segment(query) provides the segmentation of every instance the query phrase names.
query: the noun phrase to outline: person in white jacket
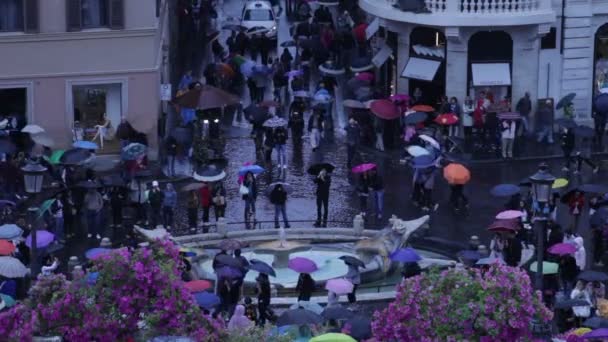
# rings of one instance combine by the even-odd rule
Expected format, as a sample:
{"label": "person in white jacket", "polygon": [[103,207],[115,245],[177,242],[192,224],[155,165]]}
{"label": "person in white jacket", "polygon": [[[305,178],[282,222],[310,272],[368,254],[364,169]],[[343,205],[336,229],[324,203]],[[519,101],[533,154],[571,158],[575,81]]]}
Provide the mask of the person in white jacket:
{"label": "person in white jacket", "polygon": [[574,313],[576,317],[586,318],[590,316],[591,312],[591,306],[592,302],[591,297],[591,293],[587,289],[582,281],[579,280],[576,284],[575,288],[572,291],[570,295],[570,299],[578,299],[587,301],[590,305],[580,306],[575,306],[572,308]]}
{"label": "person in white jacket", "polygon": [[581,271],[585,270],[586,264],[586,251],[584,245],[584,241],[582,237],[578,236],[574,239],[574,243],[577,249],[574,255],[576,262],[577,265]]}
{"label": "person in white jacket", "polygon": [[501,124],[502,131],[501,135],[502,139],[502,144],[501,149],[503,158],[513,158],[513,148],[516,130],[516,125],[515,121],[511,120],[504,120]]}

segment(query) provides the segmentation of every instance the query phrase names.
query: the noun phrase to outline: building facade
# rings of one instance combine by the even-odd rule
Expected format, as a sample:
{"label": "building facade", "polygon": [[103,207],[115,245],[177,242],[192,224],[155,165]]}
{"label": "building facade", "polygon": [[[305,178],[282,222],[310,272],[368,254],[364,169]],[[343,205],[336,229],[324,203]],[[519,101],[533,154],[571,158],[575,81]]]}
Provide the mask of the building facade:
{"label": "building facade", "polygon": [[[608,0],[421,0],[417,5],[407,0],[359,0],[360,7],[368,13],[378,18],[386,36],[397,35],[396,44],[393,48],[395,63],[396,92],[422,95],[428,101],[435,101],[439,95],[455,96],[461,103],[467,95],[474,99],[482,92],[492,92],[495,101],[510,98],[514,103],[528,91],[536,107],[536,99],[552,98],[555,102],[568,93],[577,93],[574,102],[577,122],[590,122],[594,95],[602,88],[608,88]],[[408,5],[426,9],[414,12],[400,10]],[[555,111],[555,117],[562,116],[561,111]]]}
{"label": "building facade", "polygon": [[[131,123],[136,130],[147,135],[151,156],[155,157],[158,144],[157,126],[161,108],[159,84],[169,82],[167,54],[169,44],[167,0],[1,0],[0,6],[0,116],[15,116],[21,124],[30,123],[41,125],[61,148],[72,144],[72,130],[76,121],[85,131],[85,139],[94,137],[96,125],[101,123],[105,114],[115,129],[124,117]],[[118,152],[118,142],[108,142],[100,153]]]}

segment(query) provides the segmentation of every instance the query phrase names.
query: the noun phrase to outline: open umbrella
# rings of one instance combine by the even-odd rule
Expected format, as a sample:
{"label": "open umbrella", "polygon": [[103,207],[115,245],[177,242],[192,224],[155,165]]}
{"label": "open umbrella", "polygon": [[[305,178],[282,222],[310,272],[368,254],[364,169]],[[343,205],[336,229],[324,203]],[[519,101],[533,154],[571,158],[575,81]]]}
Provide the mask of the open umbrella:
{"label": "open umbrella", "polygon": [[301,309],[305,309],[311,311],[316,314],[321,314],[323,310],[323,307],[319,305],[320,304],[314,302],[306,301],[299,300],[297,303],[293,304],[288,308],[291,310],[301,308]]}
{"label": "open umbrella", "polygon": [[352,99],[348,99],[343,101],[343,105],[345,108],[358,109],[366,109],[366,107],[364,103],[360,101]]}
{"label": "open umbrella", "polygon": [[354,314],[353,312],[341,306],[330,306],[325,308],[321,314],[321,316],[328,320],[332,319],[337,320],[353,318]]}
{"label": "open umbrella", "polygon": [[596,281],[601,282],[608,281],[608,274],[602,272],[590,270],[585,270],[578,275],[578,279],[584,280],[587,281]]}
{"label": "open umbrella", "polygon": [[49,136],[45,133],[38,133],[40,134],[31,135],[31,139],[37,144],[48,147],[54,147],[55,145],[55,141]]}
{"label": "open umbrella", "polygon": [[8,278],[21,278],[25,276],[28,272],[27,268],[17,259],[13,257],[9,256],[0,256],[0,276]]}
{"label": "open umbrella", "polygon": [[196,190],[198,190],[204,186],[204,183],[191,183],[186,185],[179,190],[182,192],[186,192]]}
{"label": "open umbrella", "polygon": [[205,280],[193,280],[184,283],[184,287],[190,291],[190,292],[195,293],[200,292],[213,288],[213,284],[209,281]]}
{"label": "open umbrella", "polygon": [[441,148],[439,143],[433,138],[427,135],[423,134],[419,136],[420,139],[426,142],[434,148],[438,150],[442,149]]}
{"label": "open umbrella", "polygon": [[78,165],[90,159],[92,155],[90,151],[76,148],[65,151],[59,160],[61,164],[68,165]]}
{"label": "open umbrella", "polygon": [[21,132],[26,133],[33,134],[37,134],[45,132],[45,130],[41,127],[37,125],[33,124],[29,124],[22,128]]}
{"label": "open umbrella", "polygon": [[596,184],[583,184],[583,185],[576,187],[579,191],[587,193],[600,194],[600,195],[608,193],[608,186],[604,185]]}
{"label": "open umbrella", "polygon": [[394,95],[390,95],[389,99],[392,101],[397,102],[405,102],[409,101],[410,98],[409,95],[405,94],[392,94]]}
{"label": "open umbrella", "polygon": [[199,292],[194,294],[194,297],[196,302],[199,306],[209,310],[219,305],[221,302],[220,298],[216,295],[212,293],[206,292]]}
{"label": "open umbrella", "polygon": [[248,173],[250,172],[255,175],[259,174],[263,172],[264,172],[264,168],[258,165],[254,165],[247,165],[240,168],[238,174],[240,175],[238,176],[243,176]]}
{"label": "open umbrella", "polygon": [[416,145],[411,145],[406,148],[407,153],[411,155],[412,157],[416,157],[425,155],[429,155],[430,153],[428,150],[420,146]]}
{"label": "open umbrella", "polygon": [[38,215],[37,219],[39,219],[43,217],[45,213],[45,212],[49,211],[51,207],[56,200],[57,199],[52,198],[52,199],[45,200],[40,206],[38,209]]}
{"label": "open umbrella", "polygon": [[220,108],[227,106],[236,105],[240,103],[240,98],[230,93],[215,87],[207,85],[203,85],[201,86],[189,91],[175,100],[177,104],[186,108],[195,108],[201,110]]}
{"label": "open umbrella", "polygon": [[430,112],[434,112],[435,110],[432,106],[426,105],[416,105],[412,107],[411,108],[412,111],[423,112],[429,113]]}
{"label": "open umbrella", "polygon": [[[556,263],[551,262],[543,261],[543,275],[547,275],[556,274],[558,273],[559,265]],[[536,273],[538,270],[538,265],[536,261],[530,265],[530,271]]]}
{"label": "open umbrella", "polygon": [[289,268],[294,271],[300,273],[310,273],[315,272],[318,268],[315,262],[307,258],[301,257],[296,257],[291,259],[290,259],[288,263],[288,268]]}
{"label": "open umbrella", "polygon": [[409,248],[401,248],[394,251],[389,255],[389,257],[392,261],[408,263],[406,262],[416,262],[422,260],[422,259],[418,253],[413,249],[408,247]]}
{"label": "open umbrella", "polygon": [[124,147],[121,152],[121,158],[124,160],[136,160],[147,153],[147,146],[144,145],[140,143],[130,143],[130,144]]}
{"label": "open umbrella", "polygon": [[453,125],[459,122],[458,116],[452,113],[443,113],[445,114],[438,115],[434,120],[437,124],[445,126]]}
{"label": "open umbrella", "polygon": [[559,189],[564,187],[568,185],[569,183],[569,181],[567,179],[563,178],[559,178],[555,180],[552,185],[552,189]]}
{"label": "open umbrella", "polygon": [[106,248],[94,248],[87,250],[85,253],[85,257],[90,260],[95,259],[102,256],[110,254],[112,251],[112,249]]}
{"label": "open umbrella", "polygon": [[444,168],[443,171],[444,178],[448,181],[449,184],[456,185],[463,185],[469,182],[471,178],[470,172],[467,168],[460,164],[455,163],[451,163]]}
{"label": "open umbrella", "polygon": [[522,211],[514,210],[505,210],[496,215],[495,219],[502,220],[510,220],[519,218],[523,216],[524,215]]}
{"label": "open umbrella", "polygon": [[14,224],[5,224],[1,226],[0,227],[0,239],[6,239],[10,240],[15,239],[22,236],[23,232],[21,228]]}
{"label": "open umbrella", "polygon": [[[36,233],[37,241],[36,239],[36,244],[37,248],[43,248],[51,244],[55,238],[54,234],[48,231],[44,230],[38,230]],[[30,233],[26,239],[26,246],[30,247],[31,249],[32,245],[32,236]]]}
{"label": "open umbrella", "polygon": [[567,309],[571,308],[575,306],[589,306],[589,304],[586,300],[580,299],[564,299],[566,300],[556,301],[554,308],[559,309]]}
{"label": "open umbrella", "polygon": [[365,263],[359,259],[353,256],[345,255],[338,258],[342,260],[343,260],[345,264],[350,265],[357,267],[365,268]]}
{"label": "open umbrella", "polygon": [[355,166],[351,169],[352,173],[356,173],[355,174],[359,173],[363,173],[371,170],[376,168],[377,167],[376,164],[372,163],[366,163]]}
{"label": "open umbrella", "polygon": [[415,112],[406,115],[404,120],[406,125],[414,125],[423,122],[427,119],[427,113],[418,111],[419,112]]}
{"label": "open umbrella", "polygon": [[556,109],[558,109],[558,110],[570,104],[576,96],[576,93],[570,93],[560,99],[556,105]]}
{"label": "open umbrella", "polygon": [[593,317],[585,320],[582,325],[588,327],[596,329],[597,328],[608,328],[608,319],[597,316]]}
{"label": "open umbrella", "polygon": [[74,142],[72,146],[75,148],[78,148],[88,150],[96,150],[100,147],[95,143],[90,141],[83,140],[79,140],[79,141]]}
{"label": "open umbrella", "polygon": [[243,76],[247,77],[251,77],[253,73],[253,70],[256,64],[252,61],[250,60],[246,60],[239,65],[239,70]]}
{"label": "open umbrella", "polygon": [[493,257],[488,257],[486,258],[482,258],[476,261],[478,262],[474,263],[477,265],[485,265],[502,264],[504,265],[505,264],[503,260],[499,258]]}
{"label": "open umbrella", "polygon": [[92,189],[101,188],[102,186],[102,184],[96,181],[88,180],[85,181],[77,182],[76,187],[78,187],[86,189]]}
{"label": "open umbrella", "polygon": [[329,163],[318,163],[310,166],[307,170],[308,174],[316,176],[317,175],[324,169],[328,173],[332,173],[335,168],[335,166]]}
{"label": "open umbrella", "polygon": [[521,116],[519,113],[515,112],[502,112],[504,113],[500,113],[497,115],[498,119],[503,120],[517,120],[521,118]]}
{"label": "open umbrella", "polygon": [[127,185],[124,179],[118,175],[116,174],[111,174],[113,175],[108,175],[101,178],[101,182],[104,187],[124,187]]}
{"label": "open umbrella", "polygon": [[270,196],[271,192],[275,189],[276,186],[281,185],[286,193],[289,194],[293,192],[293,188],[288,183],[282,182],[274,182],[270,184],[269,184],[265,191],[266,195],[269,196]]}
{"label": "open umbrella", "polygon": [[233,279],[237,279],[243,277],[243,275],[241,271],[234,267],[224,266],[219,268],[215,271],[218,277],[222,278]]}
{"label": "open umbrella", "polygon": [[363,341],[372,337],[371,321],[368,317],[359,316],[351,319],[346,322],[346,326],[350,327],[349,331],[349,335],[359,341]]}
{"label": "open umbrella", "polygon": [[198,168],[192,177],[196,180],[202,182],[214,182],[222,180],[226,177],[226,173],[220,168],[215,165],[207,165]]}
{"label": "open umbrella", "polygon": [[265,121],[263,125],[265,127],[274,128],[287,126],[288,122],[284,119],[277,116],[273,116],[273,117]]}
{"label": "open umbrella", "polygon": [[225,251],[232,250],[240,249],[244,247],[246,245],[241,242],[237,240],[231,239],[225,239],[220,242],[218,246],[221,249]]}
{"label": "open umbrella", "polygon": [[575,136],[582,138],[590,138],[594,136],[595,134],[595,130],[594,132],[593,128],[586,126],[582,125],[575,128],[574,127],[574,132]]}
{"label": "open umbrella", "polygon": [[399,111],[396,105],[392,101],[384,99],[379,100],[375,100],[371,102],[370,108],[371,112],[375,114],[379,118],[387,120],[392,120],[400,117]]}
{"label": "open umbrella", "polygon": [[572,129],[578,126],[577,125],[574,120],[567,118],[560,118],[556,120],[555,119],[555,124],[559,125],[561,127],[571,129]]}
{"label": "open umbrella", "polygon": [[481,259],[481,255],[478,251],[474,250],[464,250],[457,253],[458,258],[469,261],[476,261],[480,259]]}
{"label": "open umbrella", "polygon": [[341,278],[336,278],[338,279],[331,279],[326,282],[325,287],[326,290],[333,292],[338,295],[343,295],[347,294],[352,293],[354,286],[351,282],[345,279]]}
{"label": "open umbrella", "polygon": [[501,184],[494,186],[490,191],[491,195],[497,197],[509,197],[519,193],[522,189],[518,186],[513,184]]}
{"label": "open umbrella", "polygon": [[277,320],[276,324],[277,326],[294,325],[306,325],[310,324],[315,325],[323,323],[323,318],[319,315],[309,310],[299,308],[297,309],[287,310],[280,315]]}
{"label": "open umbrella", "polygon": [[411,167],[415,169],[425,169],[436,166],[436,161],[435,157],[429,154],[426,154],[414,157],[411,161]]}
{"label": "open umbrella", "polygon": [[288,40],[280,43],[279,46],[285,48],[290,47],[294,47],[298,44],[293,40]]}
{"label": "open umbrella", "polygon": [[487,229],[488,231],[497,232],[514,232],[518,230],[519,228],[518,221],[516,220],[496,220],[491,224],[489,225]]}
{"label": "open umbrella", "polygon": [[275,277],[276,277],[276,273],[274,269],[268,264],[260,260],[256,259],[252,259],[250,260],[249,261],[249,270],[252,270]]}
{"label": "open umbrella", "polygon": [[548,252],[552,254],[559,255],[564,255],[573,254],[577,251],[576,246],[570,243],[558,243],[548,248]]}
{"label": "open umbrella", "polygon": [[267,110],[268,109],[254,104],[251,104],[243,110],[246,119],[252,123],[258,124],[262,124],[267,120],[269,115]]}
{"label": "open umbrella", "polygon": [[0,293],[0,302],[3,302],[5,308],[9,308],[13,307],[16,303],[15,299],[12,297],[8,295]]}
{"label": "open umbrella", "polygon": [[0,240],[0,255],[2,255],[4,256],[12,254],[15,250],[16,249],[15,245],[11,242],[6,240]]}
{"label": "open umbrella", "polygon": [[237,269],[237,270],[241,268],[243,266],[241,260],[236,258],[231,255],[225,254],[218,254],[214,259],[214,261],[218,263],[217,264],[221,266],[225,266]]}
{"label": "open umbrella", "polygon": [[65,150],[60,150],[62,149],[58,150],[53,151],[53,152],[49,158],[49,162],[52,164],[56,164],[60,163],[60,160],[63,155],[65,152]]}
{"label": "open umbrella", "polygon": [[603,339],[608,338],[608,328],[599,328],[587,333],[582,336],[585,339]]}

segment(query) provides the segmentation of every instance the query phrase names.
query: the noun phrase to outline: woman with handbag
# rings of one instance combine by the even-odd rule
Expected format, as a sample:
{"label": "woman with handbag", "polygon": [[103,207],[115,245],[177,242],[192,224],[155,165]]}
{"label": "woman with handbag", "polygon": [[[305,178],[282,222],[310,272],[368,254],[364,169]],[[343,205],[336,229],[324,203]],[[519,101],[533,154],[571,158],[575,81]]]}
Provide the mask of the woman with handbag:
{"label": "woman with handbag", "polygon": [[222,182],[217,182],[214,187],[213,192],[213,203],[216,220],[217,222],[220,217],[225,217],[226,201],[226,191]]}
{"label": "woman with handbag", "polygon": [[[242,198],[245,202],[245,206],[244,217],[247,230],[255,228],[255,202],[257,198],[257,188],[256,181],[252,172],[247,172],[244,179],[243,183],[240,185],[239,192],[242,196]],[[254,226],[252,228],[251,226],[252,221]]]}

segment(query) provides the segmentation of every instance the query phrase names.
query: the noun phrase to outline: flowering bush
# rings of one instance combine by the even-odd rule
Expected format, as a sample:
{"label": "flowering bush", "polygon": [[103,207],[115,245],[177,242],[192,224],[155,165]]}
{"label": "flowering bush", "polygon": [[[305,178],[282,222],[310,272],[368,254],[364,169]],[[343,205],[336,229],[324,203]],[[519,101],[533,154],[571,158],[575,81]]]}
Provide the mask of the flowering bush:
{"label": "flowering bush", "polygon": [[184,288],[179,273],[180,260],[178,251],[171,242],[157,241],[149,248],[133,250],[119,249],[94,261],[93,271],[100,272],[97,281],[93,283],[87,282],[82,274],[70,283],[62,275],[39,277],[25,302],[0,315],[0,336],[8,336],[8,341],[30,341],[33,335],[49,336],[54,335],[64,336],[68,341],[112,341],[127,340],[136,334],[143,338],[161,335],[185,335],[200,341],[218,341],[225,337],[225,331],[221,323],[206,316],[199,309],[189,291]]}
{"label": "flowering bush", "polygon": [[528,275],[520,269],[499,265],[492,265],[486,272],[478,269],[464,270],[451,269],[440,272],[436,270],[406,280],[398,286],[396,298],[385,310],[375,312],[372,327],[375,338],[381,341],[514,341],[531,339],[530,323],[533,317],[544,323],[552,320],[552,312],[542,304],[540,292],[532,292]]}

